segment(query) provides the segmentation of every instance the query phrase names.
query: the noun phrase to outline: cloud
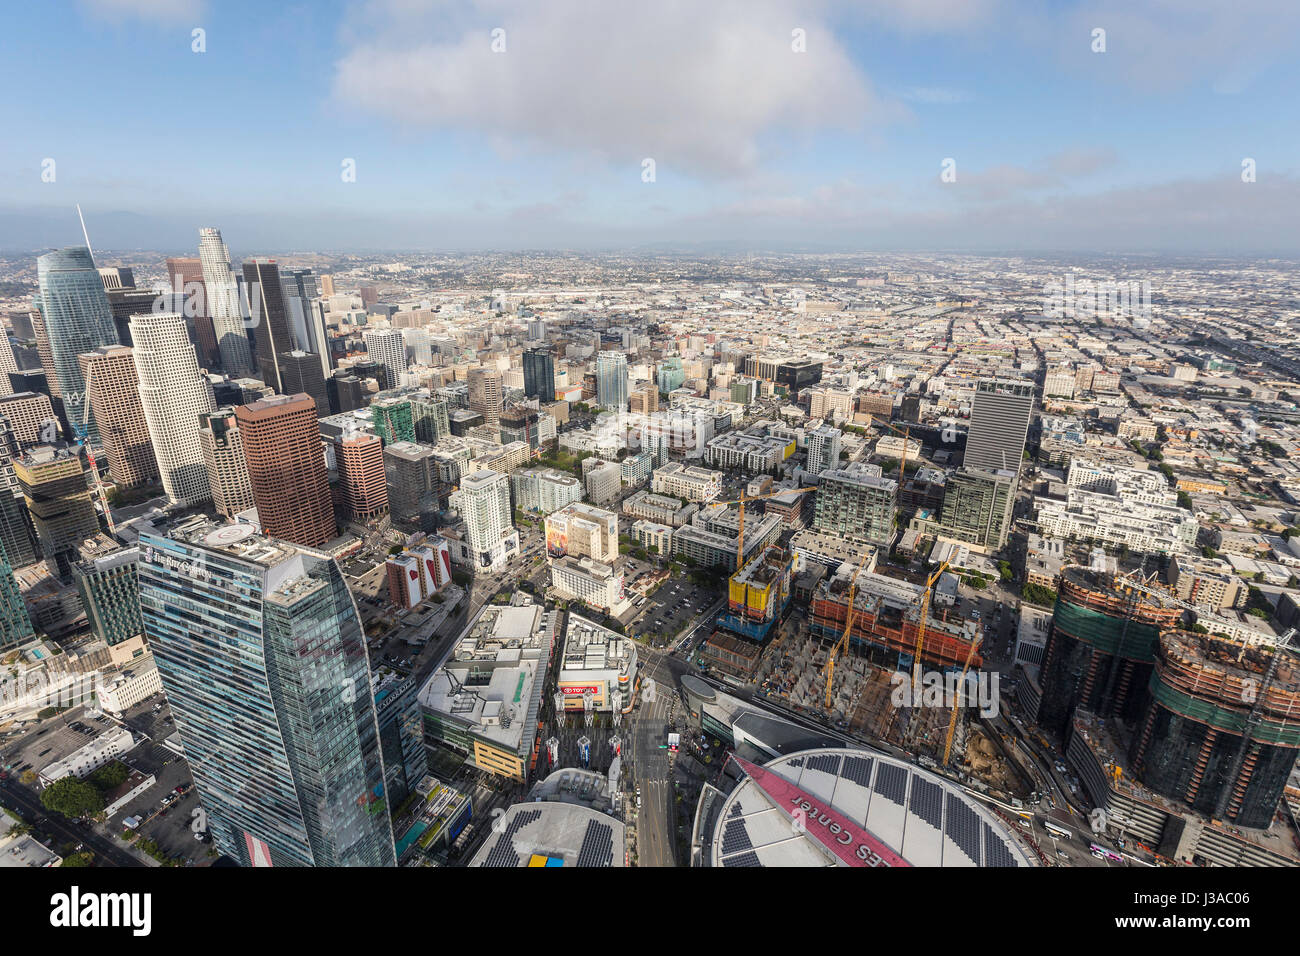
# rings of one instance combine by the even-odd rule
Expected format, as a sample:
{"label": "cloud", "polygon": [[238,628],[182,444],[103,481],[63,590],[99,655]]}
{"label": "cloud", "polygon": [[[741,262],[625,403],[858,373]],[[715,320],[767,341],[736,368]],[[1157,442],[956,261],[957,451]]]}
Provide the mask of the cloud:
{"label": "cloud", "polygon": [[152,21],[157,24],[179,23],[194,23],[205,11],[205,0],[80,0],[82,6],[91,14],[101,19],[112,20],[131,18]]}
{"label": "cloud", "polygon": [[968,91],[938,87],[911,87],[904,90],[899,94],[901,98],[907,101],[929,105],[955,105],[970,102],[974,98]]}
{"label": "cloud", "polygon": [[[771,0],[594,4],[580,0],[558,0],[535,7],[479,0],[470,19],[461,10],[432,35],[424,29],[431,13],[447,11],[441,4],[389,3],[373,6],[346,29],[348,50],[336,64],[334,94],[344,104],[406,124],[471,130],[506,149],[521,142],[546,151],[585,154],[626,166],[638,177],[642,158],[655,158],[660,179],[678,173],[709,178],[742,175],[755,170],[776,142],[825,129],[858,130],[906,115],[902,107],[882,100],[816,11]],[[805,30],[806,53],[792,51],[792,30]],[[504,28],[505,52],[492,52],[492,30]],[[367,38],[357,35],[367,21],[375,25]]]}

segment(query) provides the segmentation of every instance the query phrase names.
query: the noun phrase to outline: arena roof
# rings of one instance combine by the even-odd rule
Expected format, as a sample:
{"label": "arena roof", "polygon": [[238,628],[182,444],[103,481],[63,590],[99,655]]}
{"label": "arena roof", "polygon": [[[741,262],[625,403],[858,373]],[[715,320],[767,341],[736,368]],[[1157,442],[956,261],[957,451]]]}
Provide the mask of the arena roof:
{"label": "arena roof", "polygon": [[819,748],[779,757],[761,767],[733,756],[746,775],[728,796],[719,813],[711,848],[711,866],[1031,866],[1033,861],[999,819],[949,781],[892,757],[851,749]]}

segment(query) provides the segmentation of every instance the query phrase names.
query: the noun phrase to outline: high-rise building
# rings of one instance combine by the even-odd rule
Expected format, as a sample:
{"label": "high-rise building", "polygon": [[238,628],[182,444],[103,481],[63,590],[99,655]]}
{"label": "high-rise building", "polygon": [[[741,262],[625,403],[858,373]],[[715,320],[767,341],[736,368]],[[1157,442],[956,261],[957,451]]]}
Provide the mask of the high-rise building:
{"label": "high-rise building", "polygon": [[106,345],[116,345],[119,341],[103,285],[87,247],[72,247],[38,257],[38,275],[39,289],[36,299],[40,311],[51,363],[46,376],[52,372],[70,424],[80,427],[85,421],[88,441],[98,446],[98,431],[94,420],[85,414],[85,386],[77,356]]}
{"label": "high-rise building", "polygon": [[5,553],[12,568],[25,567],[40,560],[40,553],[30,514],[27,509],[14,469],[14,464],[21,452],[11,426],[5,418],[0,417],[0,547]]}
{"label": "high-rise building", "polygon": [[102,267],[97,270],[106,291],[117,290],[136,287],[132,269],[124,267]]}
{"label": "high-rise building", "polygon": [[504,565],[509,556],[518,552],[519,536],[512,523],[509,476],[489,469],[484,469],[463,476],[459,489],[451,495],[451,505],[458,511],[466,526],[466,542],[471,552],[469,556],[475,567],[497,569]]}
{"label": "high-rise building", "polygon": [[94,636],[110,646],[114,646],[143,635],[143,623],[140,610],[138,572],[139,547],[127,547],[105,554],[86,558],[73,566],[73,577]]}
{"label": "high-rise building", "polygon": [[369,407],[374,429],[385,444],[400,442],[412,442],[416,440],[414,420],[414,410],[410,398],[387,397],[373,400]]}
{"label": "high-rise building", "polygon": [[430,532],[436,530],[439,507],[439,481],[434,449],[425,445],[407,442],[397,442],[383,448],[385,480],[393,528],[407,533]]}
{"label": "high-rise building", "polygon": [[806,436],[807,453],[806,470],[809,474],[819,475],[825,471],[839,467],[841,448],[842,432],[838,429],[824,425],[808,432]]}
{"label": "high-rise building", "polygon": [[167,285],[179,299],[177,307],[192,325],[201,366],[207,368],[222,367],[220,348],[218,343],[204,280],[202,263],[199,257],[169,257],[166,261]]}
{"label": "high-rise building", "polygon": [[817,530],[841,536],[851,537],[879,544],[889,544],[894,534],[894,519],[896,508],[897,481],[880,476],[878,468],[867,466],[851,466],[847,468],[824,471],[819,478],[815,500],[814,525]]}
{"label": "high-rise building", "polygon": [[26,606],[13,571],[3,547],[0,547],[0,649],[23,643],[33,637],[35,632]]}
{"label": "high-rise building", "polygon": [[618,519],[617,514],[580,502],[574,502],[548,515],[545,520],[545,537],[548,553],[553,557],[564,556],[585,557],[608,564],[616,560],[619,554]]}
{"label": "high-rise building", "polygon": [[316,356],[323,379],[332,369],[329,344],[324,325],[323,312],[319,307],[320,289],[319,278],[309,269],[282,269],[280,272],[284,299],[293,341],[297,350],[309,352]]}
{"label": "high-rise building", "polygon": [[11,394],[14,390],[13,384],[9,376],[19,372],[16,360],[7,330],[0,326],[0,396]]}
{"label": "high-rise building", "polygon": [[197,518],[168,537],[149,531],[141,536],[140,597],[145,629],[217,850],[248,866],[393,866],[396,862],[375,704],[361,619],[341,571],[327,554],[254,533],[248,525],[217,526]]}
{"label": "high-rise building", "polygon": [[530,398],[537,397],[544,403],[549,403],[555,400],[554,350],[547,348],[528,348],[523,353],[523,367],[525,386],[525,395]]}
{"label": "high-rise building", "polygon": [[0,398],[0,416],[8,420],[13,430],[14,438],[21,447],[28,447],[57,440],[61,431],[51,400],[47,395],[23,390]]}
{"label": "high-rise building", "polygon": [[626,411],[628,407],[628,380],[627,359],[625,353],[610,351],[600,351],[596,357],[597,401],[603,408],[615,411]]}
{"label": "high-rise building", "polygon": [[278,362],[280,354],[295,350],[285,303],[283,286],[275,259],[255,258],[243,263],[244,284],[248,299],[255,351],[255,359],[259,377],[280,394],[286,394]]}
{"label": "high-rise building", "polygon": [[1010,528],[1015,500],[1016,475],[1014,471],[991,471],[983,469],[963,467],[946,479],[941,514],[941,527],[943,535],[993,550],[1001,549],[1005,545]]}
{"label": "high-rise building", "polygon": [[277,361],[285,394],[295,394],[304,393],[310,395],[316,404],[318,415],[323,416],[328,414],[330,406],[319,357],[309,352],[298,350],[279,354]]}
{"label": "high-rise building", "polygon": [[1019,472],[1024,451],[1036,388],[1030,382],[995,379],[979,381],[974,395],[963,463],[967,466],[995,471],[1008,470]]}
{"label": "high-rise building", "polygon": [[400,806],[429,772],[427,752],[423,732],[423,719],[418,696],[419,685],[413,679],[389,675],[376,687],[375,702],[385,773],[386,792],[391,805]]}
{"label": "high-rise building", "polygon": [[158,480],[159,472],[141,399],[139,380],[132,348],[124,346],[107,346],[78,356],[86,386],[91,411],[99,425],[100,436],[111,479],[116,485],[134,487]]}
{"label": "high-rise building", "polygon": [[377,435],[360,431],[354,431],[335,437],[335,458],[345,512],[349,520],[365,523],[388,511],[389,503],[385,481],[385,466],[382,441]]}
{"label": "high-rise building", "polygon": [[367,353],[373,360],[382,364],[386,370],[390,387],[398,387],[401,383],[401,375],[407,368],[405,339],[400,329],[367,329],[362,333]]}
{"label": "high-rise building", "polygon": [[468,370],[468,391],[469,409],[482,415],[485,423],[494,426],[498,426],[503,404],[503,390],[501,374],[497,369],[479,366]]}
{"label": "high-rise building", "polygon": [[174,504],[191,505],[210,500],[211,496],[199,435],[199,416],[213,410],[215,402],[210,381],[199,368],[194,347],[189,340],[184,319],[176,312],[132,316],[133,356],[139,380],[140,398],[165,492]]}
{"label": "high-rise building", "polygon": [[238,284],[232,270],[230,256],[219,229],[204,226],[199,231],[199,256],[203,275],[206,298],[206,314],[210,314],[219,350],[222,368],[233,377],[251,376],[254,371],[249,342],[244,322]]}
{"label": "high-rise building", "polygon": [[319,547],[334,538],[337,530],[314,401],[307,394],[273,396],[236,409],[235,414],[242,440],[251,486],[260,524],[267,535],[307,547]]}
{"label": "high-rise building", "polygon": [[253,494],[243,447],[242,439],[233,408],[223,407],[198,417],[199,438],[214,508],[220,514],[229,518],[254,507]]}
{"label": "high-rise building", "polygon": [[81,542],[99,532],[98,517],[84,472],[79,449],[42,445],[30,449],[14,463],[14,472],[31,516],[43,554],[57,575],[66,579],[70,573]]}
{"label": "high-rise building", "polygon": [[659,364],[657,372],[657,383],[660,393],[665,395],[682,386],[686,378],[681,356],[670,356],[663,359]]}
{"label": "high-rise building", "polygon": [[416,441],[427,444],[435,444],[451,435],[450,424],[447,404],[445,400],[417,395],[411,397],[413,423]]}

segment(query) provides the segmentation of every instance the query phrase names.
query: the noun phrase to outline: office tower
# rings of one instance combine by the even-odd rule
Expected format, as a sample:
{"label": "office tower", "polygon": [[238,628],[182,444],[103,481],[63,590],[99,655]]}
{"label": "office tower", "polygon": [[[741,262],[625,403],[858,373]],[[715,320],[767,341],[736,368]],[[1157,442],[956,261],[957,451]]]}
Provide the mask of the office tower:
{"label": "office tower", "polygon": [[19,371],[8,333],[4,328],[0,326],[0,397],[11,394],[14,390],[13,384],[10,378],[10,374],[17,374]]}
{"label": "office tower", "polygon": [[11,565],[4,549],[0,546],[0,649],[24,643],[35,635],[34,629]]}
{"label": "office tower", "polygon": [[22,391],[0,398],[0,416],[8,420],[13,430],[15,439],[22,448],[58,440],[61,431],[50,398],[44,394]]}
{"label": "office tower", "polygon": [[14,469],[14,464],[20,455],[20,449],[9,422],[0,416],[0,546],[6,554],[11,567],[20,568],[34,563],[40,559],[40,553],[32,523]]}
{"label": "office tower", "polygon": [[166,293],[160,294],[151,289],[122,288],[106,290],[105,294],[107,299],[114,326],[117,344],[132,346],[129,328],[129,320],[132,315],[159,310],[157,304],[161,298],[167,310],[179,310],[181,303],[181,297]]}
{"label": "office tower", "polygon": [[677,356],[670,356],[660,362],[657,373],[657,383],[661,394],[665,395],[682,386],[685,381],[685,374],[681,358]]}
{"label": "office tower", "polygon": [[632,390],[629,396],[629,411],[642,414],[652,414],[658,411],[660,407],[659,402],[660,397],[657,385],[652,382],[645,382]]}
{"label": "office tower", "polygon": [[141,535],[140,594],[144,626],[217,850],[247,866],[394,866],[395,857],[365,638],[354,601],[336,563],[324,553],[254,533],[248,525],[216,525],[197,518],[166,536],[151,531]]}
{"label": "office tower", "polygon": [[329,402],[319,356],[300,350],[282,353],[276,358],[285,394],[307,393],[316,404],[318,415],[324,416],[329,410]]}
{"label": "office tower", "polygon": [[382,364],[386,370],[390,387],[396,387],[401,384],[401,375],[407,368],[404,337],[400,330],[391,329],[387,330],[365,330],[363,334],[366,350],[371,359]]}
{"label": "office tower", "polygon": [[139,380],[140,397],[165,493],[174,504],[191,505],[210,500],[211,494],[198,433],[200,415],[212,411],[215,405],[211,384],[198,366],[195,350],[188,337],[184,319],[176,312],[134,316],[130,321],[134,343],[133,355]]}
{"label": "office tower", "polygon": [[825,471],[839,467],[842,433],[839,429],[824,425],[808,432],[806,436],[807,453],[806,470],[809,474],[819,475]]}
{"label": "office tower", "polygon": [[30,513],[41,549],[51,568],[61,578],[67,578],[76,559],[80,543],[100,531],[98,517],[83,469],[79,449],[42,445],[29,450],[14,463],[14,473]]}
{"label": "office tower", "polygon": [[128,547],[94,557],[88,557],[73,566],[73,577],[94,636],[112,646],[143,635],[143,624],[140,608],[137,561],[140,553],[138,547]]}
{"label": "office tower", "polygon": [[1035,391],[1033,383],[1009,380],[987,379],[978,383],[973,401],[963,464],[967,466],[995,471],[1008,470],[1019,472],[1024,451]]}
{"label": "office tower", "polygon": [[1105,719],[1117,717],[1131,725],[1142,714],[1159,633],[1175,626],[1184,612],[1171,599],[1133,592],[1112,575],[1071,564],[1062,570],[1041,672],[1041,696],[1036,721],[1054,733],[1064,735],[1078,707]]}
{"label": "office tower", "polygon": [[254,500],[261,528],[267,535],[307,547],[319,547],[334,538],[337,530],[314,401],[307,394],[273,396],[235,409],[235,416],[240,430]]}
{"label": "office tower", "polygon": [[62,402],[57,373],[43,315],[39,309],[29,314],[33,328],[33,335],[45,380],[47,392],[62,417]]}
{"label": "office tower", "polygon": [[527,443],[530,455],[537,451],[539,443],[538,427],[539,417],[537,410],[525,405],[512,405],[502,412],[499,421],[501,440],[503,444],[518,441]]}
{"label": "office tower", "polygon": [[466,542],[471,552],[470,559],[476,567],[496,569],[504,565],[507,558],[518,551],[519,536],[512,523],[509,476],[489,469],[484,469],[463,476],[459,489],[450,496],[452,507],[458,511],[466,526]]}
{"label": "office tower", "polygon": [[286,394],[278,363],[279,354],[294,350],[294,342],[290,327],[278,265],[274,259],[254,258],[243,263],[244,286],[248,299],[256,365],[260,379],[281,394]]}
{"label": "office tower", "polygon": [[131,268],[122,267],[102,267],[97,269],[104,289],[108,291],[135,288],[135,282]]}
{"label": "office tower", "polygon": [[177,307],[192,325],[201,365],[206,368],[222,367],[221,356],[204,281],[202,263],[198,257],[170,257],[166,260],[167,284],[174,294],[181,297]]}
{"label": "office tower", "polygon": [[347,369],[336,369],[325,382],[326,392],[329,399],[329,408],[332,414],[339,414],[365,407],[366,392],[363,380],[354,375]]}
{"label": "office tower", "polygon": [[419,686],[414,680],[390,675],[377,688],[375,698],[379,735],[384,764],[386,791],[390,804],[400,806],[429,772],[427,752],[423,732],[423,716],[419,701]]}
{"label": "office tower", "polygon": [[945,480],[941,525],[944,535],[985,548],[996,550],[1004,547],[1010,529],[1015,499],[1016,476],[1014,471],[997,472],[980,469],[963,467]]}
{"label": "office tower", "polygon": [[604,408],[615,411],[626,411],[628,406],[628,375],[626,355],[620,352],[604,351],[598,353],[596,359],[597,403]]}
{"label": "office tower", "polygon": [[525,395],[530,398],[537,397],[544,403],[549,403],[555,400],[554,350],[547,348],[530,348],[523,351],[523,368],[525,384]]}
{"label": "office tower", "polygon": [[331,275],[322,275],[320,279],[321,295],[327,298],[336,295],[334,277]]}
{"label": "office tower", "polygon": [[894,534],[894,523],[897,481],[880,476],[879,469],[865,466],[826,470],[820,475],[815,498],[814,525],[819,531],[863,540],[882,545],[890,543]]}
{"label": "office tower", "polygon": [[376,391],[381,392],[397,387],[398,383],[391,381],[386,366],[380,362],[369,359],[354,359],[348,367],[351,374],[362,380],[373,379],[376,385]]}
{"label": "office tower", "polygon": [[254,507],[252,489],[241,436],[233,407],[223,407],[198,417],[199,438],[214,509],[220,514],[229,518]]}
{"label": "office tower", "polygon": [[412,414],[416,441],[427,444],[435,444],[451,435],[449,415],[446,401],[420,395],[411,397]]}
{"label": "office tower", "polygon": [[405,347],[410,357],[411,361],[418,365],[429,366],[433,365],[433,351],[431,337],[427,329],[421,328],[406,328],[401,330]]}
{"label": "office tower", "polygon": [[[297,349],[315,354],[319,358],[324,353],[328,353],[328,343],[324,340],[323,320],[318,328],[317,321],[318,315],[315,304],[320,295],[319,278],[309,269],[285,269],[280,271],[282,290],[292,338]],[[328,368],[322,364],[322,376],[328,373]]]}
{"label": "office tower", "polygon": [[470,369],[468,373],[468,385],[469,409],[482,415],[485,423],[494,426],[498,426],[503,404],[503,390],[500,372],[496,369],[479,366]]}
{"label": "office tower", "polygon": [[111,480],[119,486],[134,487],[154,481],[160,476],[141,399],[139,380],[132,348],[124,346],[106,346],[78,357],[86,387],[90,408],[97,422]]}
{"label": "office tower", "polygon": [[371,419],[374,429],[385,445],[402,441],[408,442],[415,441],[414,412],[411,400],[404,398],[390,397],[377,399],[370,403]]}
{"label": "office tower", "polygon": [[384,446],[383,453],[386,485],[392,528],[409,533],[436,531],[439,506],[439,483],[433,447],[403,441]]}
{"label": "office tower", "polygon": [[97,424],[85,415],[85,388],[77,356],[103,346],[119,344],[105,290],[88,249],[84,247],[72,247],[38,257],[39,291],[36,298],[41,312],[51,365],[47,372],[53,371],[68,422],[75,428],[85,427],[88,441],[98,446]]}
{"label": "office tower", "polygon": [[206,314],[210,315],[219,350],[222,368],[234,378],[252,375],[254,370],[237,281],[231,267],[230,256],[219,229],[204,226],[199,231],[199,256],[203,275],[206,298]]}
{"label": "office tower", "polygon": [[339,435],[335,440],[335,458],[345,512],[350,520],[365,523],[387,512],[389,504],[385,482],[385,468],[382,442],[377,435],[359,431]]}

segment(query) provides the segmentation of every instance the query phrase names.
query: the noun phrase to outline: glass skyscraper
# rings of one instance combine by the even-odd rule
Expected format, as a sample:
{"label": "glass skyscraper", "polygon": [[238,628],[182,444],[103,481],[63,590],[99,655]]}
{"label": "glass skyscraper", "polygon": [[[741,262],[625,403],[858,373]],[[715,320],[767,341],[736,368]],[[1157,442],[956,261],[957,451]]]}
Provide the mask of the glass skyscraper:
{"label": "glass skyscraper", "polygon": [[548,348],[531,348],[524,351],[522,358],[526,397],[537,398],[542,402],[548,404],[555,401],[554,352]]}
{"label": "glass skyscraper", "polygon": [[38,291],[35,301],[42,315],[58,387],[65,407],[68,423],[75,428],[87,421],[87,440],[98,445],[98,432],[93,418],[87,419],[85,387],[78,356],[105,346],[120,344],[102,279],[95,267],[89,249],[83,246],[67,248],[38,257]]}
{"label": "glass skyscraper", "polygon": [[603,408],[615,411],[626,411],[628,406],[628,372],[626,355],[620,352],[602,351],[597,354],[596,366],[597,388],[597,402]]}
{"label": "glass skyscraper", "polygon": [[216,524],[194,517],[165,535],[153,530],[140,536],[139,588],[144,625],[217,849],[248,866],[394,866],[395,859],[377,717],[363,632],[354,602],[336,563],[323,553],[256,534],[250,526]]}

